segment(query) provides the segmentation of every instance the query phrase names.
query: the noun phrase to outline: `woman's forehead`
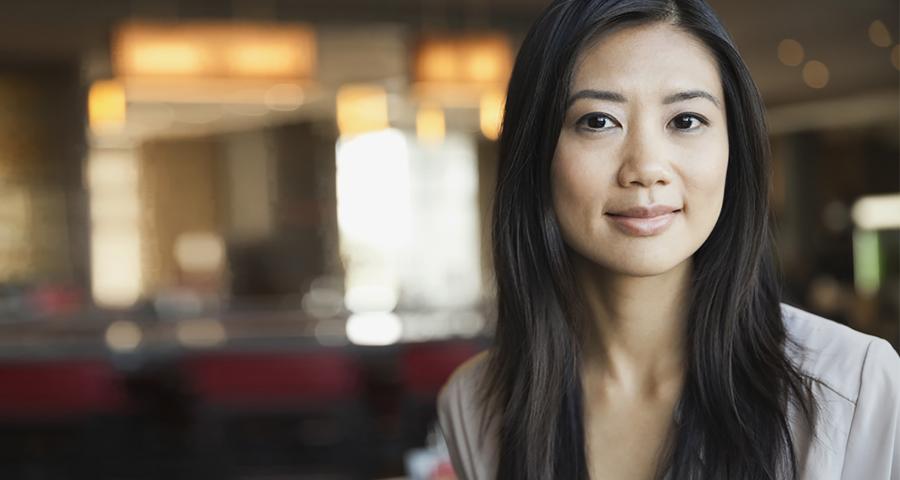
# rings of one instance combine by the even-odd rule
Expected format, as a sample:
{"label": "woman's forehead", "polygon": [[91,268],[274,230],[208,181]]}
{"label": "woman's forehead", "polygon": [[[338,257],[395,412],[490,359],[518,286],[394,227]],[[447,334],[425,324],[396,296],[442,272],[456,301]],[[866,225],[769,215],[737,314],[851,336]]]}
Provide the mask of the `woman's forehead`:
{"label": "woman's forehead", "polygon": [[677,91],[704,90],[721,99],[721,82],[716,59],[703,42],[686,31],[668,23],[657,22],[622,28],[601,36],[589,44],[579,55],[572,80],[571,91],[590,89],[621,92],[624,97],[640,97],[647,93],[656,96],[667,95]]}

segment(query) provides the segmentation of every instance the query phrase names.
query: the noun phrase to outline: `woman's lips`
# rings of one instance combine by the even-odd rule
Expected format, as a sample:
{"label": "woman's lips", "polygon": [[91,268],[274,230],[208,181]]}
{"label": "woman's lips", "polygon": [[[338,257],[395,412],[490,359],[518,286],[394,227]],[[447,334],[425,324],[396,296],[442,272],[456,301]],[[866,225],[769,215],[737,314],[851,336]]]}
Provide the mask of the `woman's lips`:
{"label": "woman's lips", "polygon": [[651,217],[634,217],[607,213],[605,216],[612,221],[615,226],[625,233],[632,236],[650,236],[657,235],[665,231],[673,222],[676,216],[681,213],[681,210],[677,210]]}

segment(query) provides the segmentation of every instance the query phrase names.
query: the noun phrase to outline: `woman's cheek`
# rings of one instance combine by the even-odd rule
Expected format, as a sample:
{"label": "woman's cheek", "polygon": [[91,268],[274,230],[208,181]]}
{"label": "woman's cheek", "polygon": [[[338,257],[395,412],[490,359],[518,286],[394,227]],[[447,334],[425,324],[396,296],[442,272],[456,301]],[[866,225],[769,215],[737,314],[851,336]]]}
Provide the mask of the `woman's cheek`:
{"label": "woman's cheek", "polygon": [[559,150],[553,164],[554,183],[554,190],[559,190],[556,194],[568,203],[579,203],[588,200],[595,195],[599,185],[596,180],[595,164],[590,161],[588,154],[581,149],[569,146]]}
{"label": "woman's cheek", "polygon": [[694,162],[690,169],[682,177],[686,179],[688,195],[687,202],[689,206],[688,211],[703,216],[694,221],[701,221],[705,224],[714,225],[720,213],[724,197],[725,183],[727,171],[727,155],[724,159],[717,154],[706,161]]}

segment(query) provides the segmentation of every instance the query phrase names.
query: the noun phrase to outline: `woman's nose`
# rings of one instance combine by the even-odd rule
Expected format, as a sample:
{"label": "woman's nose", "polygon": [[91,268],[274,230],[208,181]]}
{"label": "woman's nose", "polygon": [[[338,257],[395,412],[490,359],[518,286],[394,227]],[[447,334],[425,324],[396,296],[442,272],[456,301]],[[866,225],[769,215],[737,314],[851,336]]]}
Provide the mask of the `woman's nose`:
{"label": "woman's nose", "polygon": [[654,132],[652,128],[644,126],[638,126],[627,133],[626,143],[623,147],[621,163],[618,173],[618,183],[625,188],[636,186],[649,188],[658,184],[666,185],[671,181],[671,174],[667,160],[671,154],[666,147],[664,133],[660,132]]}

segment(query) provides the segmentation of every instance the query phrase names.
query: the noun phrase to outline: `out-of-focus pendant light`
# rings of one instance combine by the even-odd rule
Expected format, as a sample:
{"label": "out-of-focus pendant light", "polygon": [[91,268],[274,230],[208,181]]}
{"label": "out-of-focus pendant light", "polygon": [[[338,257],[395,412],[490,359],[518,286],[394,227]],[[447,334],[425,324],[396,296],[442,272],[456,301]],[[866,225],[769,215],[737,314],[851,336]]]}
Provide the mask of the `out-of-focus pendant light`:
{"label": "out-of-focus pendant light", "polygon": [[[114,30],[112,44],[112,59],[114,75],[124,83],[129,100],[140,102],[235,103],[262,103],[274,95],[270,90],[279,85],[290,85],[294,92],[311,82],[317,72],[316,39],[313,29],[303,24],[253,22],[203,22],[126,22]],[[272,108],[286,110],[296,108],[298,95],[294,93],[287,105],[277,104]]]}
{"label": "out-of-focus pendant light", "polygon": [[371,84],[349,84],[341,87],[337,93],[337,122],[341,136],[347,136],[389,128],[387,97],[385,89],[379,85]]}
{"label": "out-of-focus pendant light", "polygon": [[122,24],[114,33],[113,50],[114,69],[118,77],[176,77],[305,79],[314,76],[316,64],[316,40],[312,29],[304,25],[271,23],[201,22],[155,23],[144,22]]}
{"label": "out-of-focus pendant light", "polygon": [[505,94],[503,90],[495,89],[495,90],[484,92],[481,97],[479,106],[480,124],[480,128],[483,135],[490,140],[498,140],[505,101]]}
{"label": "out-of-focus pendant light", "polygon": [[419,107],[416,117],[416,126],[417,136],[422,143],[429,144],[438,144],[443,141],[446,133],[445,118],[444,112],[439,105],[431,104],[426,104]]}
{"label": "out-of-focus pendant light", "polygon": [[500,89],[506,86],[512,67],[512,51],[506,36],[495,34],[485,34],[454,37],[423,37],[417,45],[414,52],[414,62],[415,94],[424,100],[439,102],[444,105],[454,105],[465,106],[478,105],[481,94],[486,91]]}
{"label": "out-of-focus pendant light", "polygon": [[120,128],[124,125],[126,118],[126,97],[122,83],[114,80],[102,80],[92,83],[88,93],[88,113],[89,125],[92,131],[97,132],[113,130]]}

